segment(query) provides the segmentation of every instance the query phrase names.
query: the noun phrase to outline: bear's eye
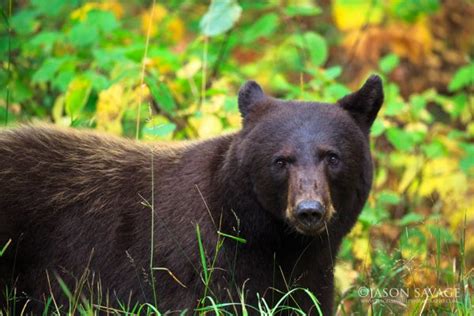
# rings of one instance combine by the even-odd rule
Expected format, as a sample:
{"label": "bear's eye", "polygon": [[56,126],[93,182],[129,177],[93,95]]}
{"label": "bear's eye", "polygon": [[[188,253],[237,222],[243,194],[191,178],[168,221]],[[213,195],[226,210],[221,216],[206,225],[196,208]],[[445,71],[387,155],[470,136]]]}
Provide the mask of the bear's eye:
{"label": "bear's eye", "polygon": [[283,169],[287,167],[290,162],[289,159],[283,157],[279,157],[274,160],[274,165],[281,169]]}
{"label": "bear's eye", "polygon": [[333,153],[329,153],[326,158],[328,163],[331,167],[335,167],[339,164],[340,160],[338,156],[337,155]]}

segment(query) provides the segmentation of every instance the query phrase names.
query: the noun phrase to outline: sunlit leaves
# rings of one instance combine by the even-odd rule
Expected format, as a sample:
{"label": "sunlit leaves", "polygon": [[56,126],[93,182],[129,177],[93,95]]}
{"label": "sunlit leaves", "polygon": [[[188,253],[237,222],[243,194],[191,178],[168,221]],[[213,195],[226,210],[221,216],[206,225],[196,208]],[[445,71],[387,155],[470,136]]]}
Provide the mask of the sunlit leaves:
{"label": "sunlit leaves", "polygon": [[301,49],[305,51],[305,53],[309,55],[309,59],[314,66],[319,66],[323,65],[326,61],[328,56],[328,49],[327,44],[324,38],[320,35],[314,32],[307,32],[301,35],[295,35],[294,40],[296,45]]}
{"label": "sunlit leaves", "polygon": [[40,67],[36,71],[32,76],[32,80],[34,83],[43,82],[51,80],[58,70],[64,61],[64,59],[56,58],[49,58],[51,59],[46,59]]}
{"label": "sunlit leaves", "polygon": [[427,252],[426,254],[427,246],[427,238],[420,229],[416,228],[405,228],[402,232],[400,238],[400,249],[401,253],[404,258],[411,259],[415,257],[422,259],[426,258]]}
{"label": "sunlit leaves", "polygon": [[95,43],[99,40],[99,36],[98,29],[94,26],[87,23],[80,23],[73,26],[68,34],[68,37],[72,45],[78,48],[91,45]]}
{"label": "sunlit leaves", "polygon": [[112,32],[119,27],[119,23],[115,17],[114,13],[108,11],[94,10],[89,12],[87,16],[86,23],[94,26],[101,32],[105,34]]}
{"label": "sunlit leaves", "polygon": [[164,20],[168,13],[168,10],[162,5],[156,2],[155,5],[149,8],[143,12],[141,19],[141,29],[143,34],[147,35],[148,33],[152,36],[155,36],[158,32],[159,27],[159,23]]}
{"label": "sunlit leaves", "polygon": [[124,89],[123,85],[119,84],[115,84],[105,90],[101,91],[99,95],[99,99],[97,103],[96,115],[97,129],[107,131],[114,134],[120,135],[122,132],[122,126],[121,121],[123,113],[127,104],[124,102],[126,98],[124,95]]}
{"label": "sunlit leaves", "polygon": [[39,27],[39,23],[37,19],[38,15],[38,11],[28,10],[21,10],[16,14],[12,17],[10,23],[13,29],[16,32],[20,34],[29,34],[35,31]]}
{"label": "sunlit leaves", "polygon": [[385,128],[385,126],[382,120],[380,119],[376,119],[373,124],[370,130],[372,136],[375,137],[379,136],[380,135],[384,132]]}
{"label": "sunlit leaves", "polygon": [[395,69],[398,65],[400,61],[398,56],[394,54],[388,54],[380,60],[379,65],[381,71],[385,73],[389,73]]}
{"label": "sunlit leaves", "polygon": [[142,130],[144,140],[168,140],[172,139],[173,133],[176,128],[176,124],[169,121],[165,116],[157,115],[147,122],[146,123]]}
{"label": "sunlit leaves", "polygon": [[417,213],[408,213],[400,220],[398,224],[401,226],[408,226],[406,225],[421,223],[424,219],[425,218],[421,215]]}
{"label": "sunlit leaves", "polygon": [[460,167],[463,171],[471,173],[471,175],[474,175],[474,144],[462,143],[460,146],[463,148],[464,152],[463,156],[460,162]]}
{"label": "sunlit leaves", "polygon": [[247,44],[252,42],[261,37],[267,37],[272,35],[278,26],[279,20],[277,14],[273,13],[265,15],[261,17],[246,29],[242,41]]}
{"label": "sunlit leaves", "polygon": [[341,75],[342,71],[342,67],[340,66],[332,66],[334,67],[330,67],[325,70],[325,74],[327,77],[327,79],[331,80],[335,79]]}
{"label": "sunlit leaves", "polygon": [[399,17],[409,22],[412,22],[422,14],[427,14],[432,13],[438,10],[440,6],[439,0],[394,0],[390,1],[390,8],[392,12],[395,16]]}
{"label": "sunlit leaves", "polygon": [[170,91],[166,85],[162,82],[158,82],[158,81],[151,77],[146,77],[145,82],[148,86],[153,97],[158,107],[167,113],[172,113],[176,106],[172,95]]}
{"label": "sunlit leaves", "polygon": [[448,87],[449,91],[455,91],[467,86],[473,87],[474,85],[474,63],[470,63],[470,64],[460,68],[455,74],[450,83]]}
{"label": "sunlit leaves", "polygon": [[73,120],[77,118],[84,107],[85,106],[91,92],[92,84],[87,78],[79,76],[73,79],[69,85],[65,97],[65,110],[69,117]]}
{"label": "sunlit leaves", "polygon": [[220,118],[213,114],[203,114],[202,116],[198,116],[190,120],[190,123],[195,127],[200,138],[207,138],[219,135],[223,131],[223,126],[222,122]]}
{"label": "sunlit leaves", "polygon": [[320,14],[322,11],[320,7],[311,2],[306,2],[308,3],[298,5],[294,4],[294,5],[290,4],[284,8],[284,11],[287,16],[314,16]]}
{"label": "sunlit leaves", "polygon": [[200,28],[202,33],[207,36],[215,36],[223,33],[229,30],[237,21],[240,17],[242,10],[236,0],[212,0],[209,8],[206,14],[202,18],[200,22]]}
{"label": "sunlit leaves", "polygon": [[412,150],[416,142],[415,141],[414,135],[412,133],[399,128],[393,127],[387,130],[386,134],[388,139],[392,145],[394,145],[397,150],[404,151],[408,151]]}
{"label": "sunlit leaves", "polygon": [[42,0],[31,0],[32,4],[36,9],[38,13],[43,14],[47,16],[54,16],[58,15],[61,11],[68,3],[69,2],[73,2],[69,4],[75,5],[73,3],[78,1],[50,0],[46,1]]}
{"label": "sunlit leaves", "polygon": [[335,0],[333,4],[332,11],[333,17],[338,28],[342,30],[350,30],[359,28],[366,24],[376,24],[380,23],[383,17],[383,2],[379,0],[369,1],[338,0]]}

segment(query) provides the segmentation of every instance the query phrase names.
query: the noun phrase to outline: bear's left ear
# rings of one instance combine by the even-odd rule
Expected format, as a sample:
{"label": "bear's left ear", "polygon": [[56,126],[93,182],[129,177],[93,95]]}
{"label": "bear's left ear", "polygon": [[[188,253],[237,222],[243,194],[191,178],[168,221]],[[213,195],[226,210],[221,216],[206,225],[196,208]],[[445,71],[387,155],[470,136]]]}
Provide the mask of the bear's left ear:
{"label": "bear's left ear", "polygon": [[240,89],[238,95],[238,103],[239,111],[244,119],[250,111],[251,108],[260,100],[265,98],[265,94],[259,84],[254,81],[249,80]]}
{"label": "bear's left ear", "polygon": [[382,81],[380,77],[376,75],[371,75],[361,88],[357,91],[344,97],[336,103],[351,114],[351,115],[359,125],[364,132],[368,134],[371,127],[383,102],[384,96],[383,92]]}

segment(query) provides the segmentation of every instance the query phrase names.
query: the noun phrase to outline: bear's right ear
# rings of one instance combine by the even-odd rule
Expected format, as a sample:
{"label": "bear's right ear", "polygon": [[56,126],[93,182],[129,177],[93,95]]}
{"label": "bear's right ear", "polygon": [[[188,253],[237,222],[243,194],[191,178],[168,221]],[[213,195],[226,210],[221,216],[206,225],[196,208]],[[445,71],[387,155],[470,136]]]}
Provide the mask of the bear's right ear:
{"label": "bear's right ear", "polygon": [[348,95],[337,101],[337,104],[347,111],[355,120],[364,132],[368,134],[372,125],[383,102],[384,98],[383,87],[381,78],[376,75],[371,75],[361,88],[357,91]]}
{"label": "bear's right ear", "polygon": [[265,94],[259,84],[254,81],[250,80],[245,83],[240,89],[238,95],[238,104],[239,110],[243,118],[245,118],[254,104],[258,101],[265,98]]}

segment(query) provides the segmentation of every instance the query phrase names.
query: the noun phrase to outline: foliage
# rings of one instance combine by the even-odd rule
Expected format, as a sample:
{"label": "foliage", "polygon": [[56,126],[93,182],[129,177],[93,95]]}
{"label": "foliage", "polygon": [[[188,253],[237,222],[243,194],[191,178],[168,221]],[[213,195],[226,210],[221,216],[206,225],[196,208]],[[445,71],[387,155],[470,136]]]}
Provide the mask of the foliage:
{"label": "foliage", "polygon": [[[384,77],[385,104],[371,131],[376,166],[375,180],[371,196],[356,226],[342,246],[336,273],[338,288],[338,310],[342,313],[384,313],[397,307],[387,302],[363,301],[357,294],[357,287],[439,287],[456,286],[462,288],[462,298],[441,303],[429,296],[427,305],[417,299],[404,302],[406,311],[444,313],[455,311],[461,314],[469,310],[474,258],[474,240],[465,236],[474,227],[474,133],[473,62],[467,59],[453,74],[444,92],[431,88],[401,96],[399,83],[390,79],[405,62],[416,63],[433,53],[434,41],[429,32],[429,17],[441,9],[441,1],[356,1],[336,0],[329,6],[318,6],[309,1],[212,1],[209,6],[200,2],[172,1],[146,6],[145,2],[112,0],[99,2],[33,0],[24,4],[14,3],[11,11],[2,8],[3,24],[0,41],[3,69],[0,73],[0,120],[8,125],[23,121],[50,121],[54,124],[93,128],[115,134],[149,140],[204,138],[238,130],[241,123],[235,96],[239,85],[249,78],[259,81],[271,95],[292,99],[335,101],[360,84],[362,76],[350,82],[344,74],[346,63],[331,56],[337,49],[377,62],[363,69],[372,68]],[[388,48],[382,56],[372,55],[368,48]],[[358,34],[368,25],[374,26],[361,39]]]}

